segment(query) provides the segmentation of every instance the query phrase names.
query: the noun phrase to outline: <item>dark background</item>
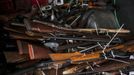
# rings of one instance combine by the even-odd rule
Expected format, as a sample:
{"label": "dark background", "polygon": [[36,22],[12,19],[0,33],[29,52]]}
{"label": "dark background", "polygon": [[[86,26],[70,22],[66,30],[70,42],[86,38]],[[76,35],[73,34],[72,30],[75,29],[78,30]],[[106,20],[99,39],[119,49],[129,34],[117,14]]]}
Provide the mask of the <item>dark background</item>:
{"label": "dark background", "polygon": [[[116,0],[117,5],[116,3],[116,5],[118,9],[117,14],[120,24],[125,24],[125,28],[126,27],[128,30],[129,28],[134,35],[134,28],[133,30],[134,26],[134,0]],[[7,13],[7,14],[22,10],[27,10],[28,12],[31,7],[31,5],[36,5],[36,4],[35,0],[0,0],[0,14],[4,14]],[[39,2],[42,6],[43,5],[47,4],[48,0],[39,0]]]}
{"label": "dark background", "polygon": [[131,30],[131,34],[134,34],[134,0],[115,0],[117,1],[117,5],[118,9],[117,14],[120,24],[125,24],[125,26],[126,28]]}
{"label": "dark background", "polygon": [[[129,29],[131,30],[131,34],[134,34],[134,0],[116,0],[117,2],[117,3],[116,7],[118,8],[117,13],[117,14],[120,24],[125,24],[125,28]],[[7,13],[6,14],[17,12],[15,11],[18,10],[16,11],[22,10],[29,10],[29,7],[28,9],[29,4],[33,4],[28,2],[32,1],[30,0],[0,0],[0,15],[3,14]],[[3,27],[2,29],[3,25],[4,24],[0,23],[0,75],[6,75],[1,73],[6,73],[6,69],[7,67],[5,56],[4,58],[3,50],[7,50],[6,49],[5,45],[10,43],[9,40],[11,40],[4,35],[7,34],[3,29]],[[19,4],[15,4],[17,1],[22,1],[22,4],[20,4],[20,2],[17,3]]]}

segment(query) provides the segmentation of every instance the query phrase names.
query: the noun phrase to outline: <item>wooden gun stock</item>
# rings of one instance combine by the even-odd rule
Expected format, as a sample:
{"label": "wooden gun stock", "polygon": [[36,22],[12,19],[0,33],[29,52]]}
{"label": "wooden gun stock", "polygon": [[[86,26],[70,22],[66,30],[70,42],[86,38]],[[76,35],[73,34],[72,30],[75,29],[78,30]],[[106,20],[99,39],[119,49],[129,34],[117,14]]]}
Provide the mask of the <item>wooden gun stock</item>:
{"label": "wooden gun stock", "polygon": [[79,56],[75,56],[70,58],[72,63],[77,62],[89,60],[92,60],[97,59],[101,57],[101,54],[97,53],[93,54],[84,54]]}
{"label": "wooden gun stock", "polygon": [[100,53],[88,54],[83,54],[79,52],[74,52],[76,53],[59,53],[53,54],[49,54],[52,60],[55,61],[69,60],[69,59],[74,62],[78,61],[82,61],[91,59],[100,58]]}
{"label": "wooden gun stock", "polygon": [[77,52],[75,53],[69,53],[55,54],[50,54],[50,58],[51,57],[53,61],[60,61],[69,60],[72,62],[70,63],[76,64],[77,62],[86,61],[90,60],[89,61],[91,60],[92,61],[100,58],[101,56],[102,55],[98,53],[94,54],[84,54]]}
{"label": "wooden gun stock", "polygon": [[72,57],[82,55],[80,52],[77,52],[73,53],[61,53],[49,54],[49,55],[53,61],[54,61],[67,60],[71,58]]}

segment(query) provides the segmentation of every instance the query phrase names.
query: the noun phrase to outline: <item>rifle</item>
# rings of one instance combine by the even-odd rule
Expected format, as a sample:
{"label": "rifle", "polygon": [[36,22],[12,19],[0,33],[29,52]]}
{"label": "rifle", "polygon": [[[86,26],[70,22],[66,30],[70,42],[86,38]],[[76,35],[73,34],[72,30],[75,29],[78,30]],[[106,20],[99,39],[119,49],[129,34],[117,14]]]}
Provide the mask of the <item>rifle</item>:
{"label": "rifle", "polygon": [[94,74],[92,75],[100,73],[99,74],[101,73],[99,72],[105,72],[118,71],[124,68],[129,67],[134,65],[134,61],[132,60],[125,59],[127,60],[124,60],[130,63],[130,64],[121,63],[119,62],[111,61],[107,62],[107,64],[104,63],[104,64],[99,67],[93,67],[92,66],[93,70],[89,69],[85,72],[79,72],[75,73],[65,74],[66,75],[82,75],[80,74],[84,75],[87,74],[91,75]]}
{"label": "rifle", "polygon": [[[78,32],[81,33],[82,32],[87,33],[91,33],[96,32],[96,29],[69,29],[64,27],[60,27],[55,25],[51,23],[39,21],[38,20],[34,20],[32,21],[38,24],[38,25],[42,25],[42,24],[52,28],[53,30],[53,28],[59,31],[60,33],[60,31],[64,31],[64,33],[71,33],[69,32],[74,33]],[[101,31],[99,32],[101,33],[106,32],[115,33],[119,30],[117,29],[109,29],[101,28],[97,30]],[[123,29],[118,33],[128,33],[131,31]],[[40,31],[41,32],[45,32],[41,29],[43,28],[36,27],[35,29],[36,29]],[[34,29],[34,28],[33,27],[33,29]],[[37,28],[38,28],[39,29],[37,29]]]}
{"label": "rifle", "polygon": [[[92,28],[88,29],[89,28],[84,29],[80,29],[76,28],[78,29],[73,29],[69,28],[61,27],[62,25],[57,26],[54,24],[46,22],[35,20],[31,21],[33,22],[27,21],[25,18],[25,24],[18,24],[18,26],[21,25],[19,26],[23,26],[28,30],[26,31],[31,31],[32,32],[33,31],[43,33],[59,33],[72,34],[72,33],[74,34],[78,34],[82,33],[80,34],[85,33],[92,33],[96,32],[96,29],[90,29]],[[107,32],[111,33],[115,33],[119,30],[117,29],[110,29],[100,28],[98,29],[99,33],[103,33]],[[118,33],[128,33],[131,31],[123,29]],[[12,23],[12,24],[17,25],[16,23]]]}
{"label": "rifle", "polygon": [[[130,66],[133,66],[134,65],[134,61],[132,60],[125,59],[127,60],[124,60],[130,63],[128,64],[118,62],[112,61],[112,64],[111,62],[107,62],[107,64],[102,65],[100,68],[96,67],[95,66],[94,71],[99,72],[109,71],[122,69],[122,68]],[[110,67],[110,68],[109,69],[109,67]]]}
{"label": "rifle", "polygon": [[[49,33],[34,32],[26,33],[28,32],[23,29],[15,29],[7,27],[4,28],[9,31],[11,37],[12,37],[16,39],[24,39],[31,40],[46,39],[53,39],[68,40],[72,40],[81,41],[96,42],[108,42],[109,40],[109,38],[107,36],[92,36],[88,38],[76,37],[67,37],[67,35],[65,36],[58,36],[58,37],[50,35]],[[119,43],[121,42],[117,40],[115,40],[111,42],[115,43]],[[94,39],[92,38],[94,37]]]}
{"label": "rifle", "polygon": [[[103,55],[100,55],[104,53],[100,50],[96,51],[98,52],[94,52],[90,54],[84,54],[79,52],[71,53],[59,53],[49,54],[51,58],[53,61],[66,60],[71,59],[71,61],[81,61],[89,59],[92,59],[99,58]],[[117,45],[113,47],[109,48],[106,49],[105,52],[108,52],[112,50],[118,50],[122,49],[127,46],[132,45],[134,44],[134,41],[131,41],[124,44],[118,45]],[[126,51],[125,50],[125,52],[126,52]]]}

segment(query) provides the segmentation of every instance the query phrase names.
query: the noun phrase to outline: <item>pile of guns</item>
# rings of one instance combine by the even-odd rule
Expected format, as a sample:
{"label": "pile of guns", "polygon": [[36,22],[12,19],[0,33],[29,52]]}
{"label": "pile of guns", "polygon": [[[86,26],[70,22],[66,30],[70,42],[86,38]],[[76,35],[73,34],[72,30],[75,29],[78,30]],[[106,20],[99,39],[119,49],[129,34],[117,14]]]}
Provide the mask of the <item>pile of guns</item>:
{"label": "pile of guns", "polygon": [[[16,16],[9,20],[8,24],[3,28],[8,31],[11,38],[16,40],[19,53],[20,56],[25,55],[27,57],[22,57],[13,61],[16,63],[21,63],[16,65],[18,69],[19,68],[25,68],[18,71],[12,75],[24,75],[22,74],[29,75],[71,75],[97,75],[95,74],[114,75],[125,74],[127,75],[129,67],[134,66],[134,54],[133,56],[134,48],[134,43],[133,36],[129,36],[130,30],[124,29],[124,25],[119,25],[117,18],[113,13],[116,9],[110,0],[71,0],[67,1],[59,0],[50,2],[47,6],[41,6],[39,3],[37,8],[33,6],[30,13],[26,14],[17,14]],[[130,37],[129,40],[125,38]],[[31,62],[33,64],[29,64]],[[31,66],[29,69],[29,65]],[[32,62],[31,61],[36,61]]]}

